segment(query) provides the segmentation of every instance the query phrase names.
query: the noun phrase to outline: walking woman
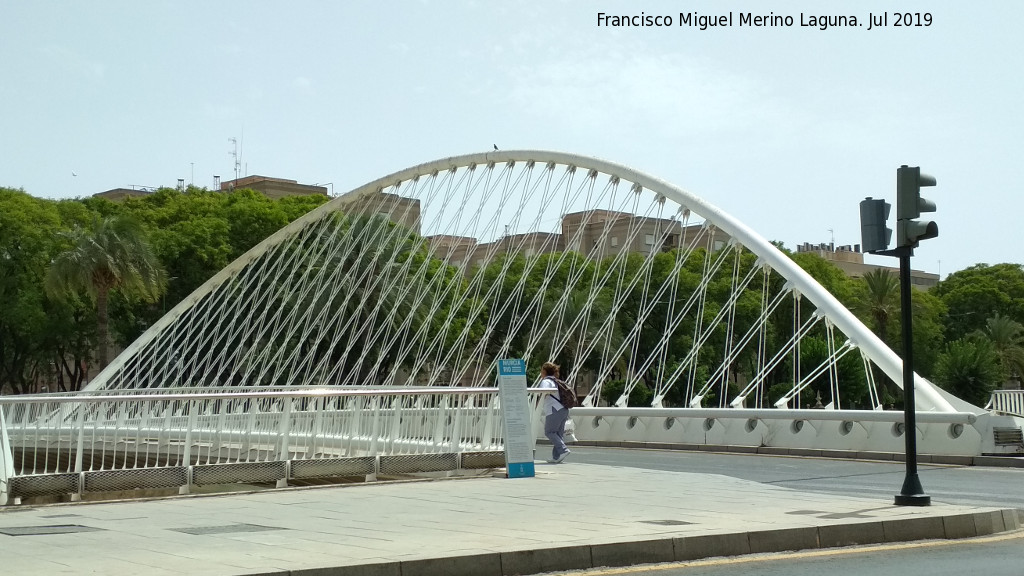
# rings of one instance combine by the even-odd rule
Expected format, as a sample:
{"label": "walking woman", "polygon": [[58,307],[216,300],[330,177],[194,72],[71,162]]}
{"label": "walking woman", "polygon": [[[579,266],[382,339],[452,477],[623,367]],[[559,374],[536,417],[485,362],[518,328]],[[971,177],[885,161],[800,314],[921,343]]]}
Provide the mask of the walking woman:
{"label": "walking woman", "polygon": [[[564,440],[566,422],[569,415],[569,408],[564,406],[559,400],[559,394],[546,394],[544,401],[545,426],[544,427],[545,435],[553,444],[552,458],[547,462],[554,463],[561,463],[570,452]],[[552,389],[559,389],[556,381],[559,375],[559,366],[551,362],[545,362],[541,368],[541,380],[538,385],[539,388]]]}

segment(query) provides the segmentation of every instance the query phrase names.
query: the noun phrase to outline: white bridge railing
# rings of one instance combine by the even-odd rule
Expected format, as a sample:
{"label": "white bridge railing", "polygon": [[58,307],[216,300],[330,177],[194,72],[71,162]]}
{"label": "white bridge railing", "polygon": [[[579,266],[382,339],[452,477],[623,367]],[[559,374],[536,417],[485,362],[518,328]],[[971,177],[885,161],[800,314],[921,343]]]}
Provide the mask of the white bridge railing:
{"label": "white bridge railing", "polygon": [[[572,409],[576,438],[581,442],[603,445],[634,446],[658,446],[700,450],[728,447],[733,450],[772,454],[811,456],[849,456],[890,459],[904,452],[906,428],[903,411],[881,410],[703,408],[649,408],[581,407]],[[1017,455],[1024,452],[1024,441],[1021,437],[1021,417],[1010,413],[1012,406],[1005,403],[991,411],[917,411],[915,431],[919,455],[968,458],[985,454]]]}
{"label": "white bridge railing", "polygon": [[[83,493],[148,488],[176,488],[184,494],[196,486],[241,482],[285,485],[288,481],[311,478],[392,475],[504,466],[501,412],[495,388],[327,388],[276,389],[256,388],[112,390],[78,394],[0,397],[0,504],[30,496],[69,494],[78,499]],[[903,412],[881,410],[581,407],[572,409],[576,437],[582,442],[601,444],[659,444],[745,447],[801,454],[809,450],[899,454],[903,450]],[[1023,392],[1001,391],[994,394],[990,413],[952,412],[918,412],[916,432],[921,453],[964,456],[1018,451],[1018,444],[999,443],[999,433],[1020,428],[1009,415],[1022,413]],[[539,391],[533,390],[534,434],[540,438]]]}
{"label": "white bridge railing", "polygon": [[12,498],[61,493],[80,497],[83,492],[178,487],[181,493],[205,484],[276,482],[279,486],[294,478],[388,475],[504,466],[501,413],[496,388],[357,388],[249,389],[184,389],[104,391],[83,394],[0,397],[0,505]]}
{"label": "white bridge railing", "polygon": [[1024,418],[1024,390],[994,390],[985,408],[995,412]]}

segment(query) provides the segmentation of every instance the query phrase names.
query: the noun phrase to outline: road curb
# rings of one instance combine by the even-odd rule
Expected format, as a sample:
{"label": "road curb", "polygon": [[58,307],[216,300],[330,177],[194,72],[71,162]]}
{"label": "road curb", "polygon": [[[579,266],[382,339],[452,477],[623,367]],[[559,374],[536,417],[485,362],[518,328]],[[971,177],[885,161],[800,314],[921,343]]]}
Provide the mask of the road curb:
{"label": "road curb", "polygon": [[1024,524],[1024,510],[1003,509],[994,511],[941,516],[919,517],[869,522],[734,533],[725,533],[511,551],[360,565],[330,567],[259,574],[265,576],[444,576],[525,576],[547,572],[699,560],[704,558],[738,556],[755,553],[769,553],[936,539],[963,539],[1019,530]]}

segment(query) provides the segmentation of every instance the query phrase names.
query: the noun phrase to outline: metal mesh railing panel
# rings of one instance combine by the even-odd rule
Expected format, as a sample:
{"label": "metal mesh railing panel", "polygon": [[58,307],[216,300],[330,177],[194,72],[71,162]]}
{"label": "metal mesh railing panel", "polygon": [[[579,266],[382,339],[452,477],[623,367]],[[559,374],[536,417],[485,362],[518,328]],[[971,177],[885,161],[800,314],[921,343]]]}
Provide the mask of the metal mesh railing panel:
{"label": "metal mesh railing panel", "polygon": [[167,468],[149,468],[85,472],[84,475],[84,492],[103,492],[145,489],[173,488],[187,485],[187,472],[185,467],[169,467]]}
{"label": "metal mesh railing panel", "polygon": [[500,468],[506,465],[504,451],[488,451],[486,452],[467,452],[461,453],[461,468],[466,469],[477,469]]}
{"label": "metal mesh railing panel", "polygon": [[353,476],[367,476],[375,473],[376,457],[357,457],[351,458],[304,460],[297,460],[292,462],[289,477],[298,479],[307,478],[319,478]]}
{"label": "metal mesh railing panel", "polygon": [[79,474],[41,474],[37,475],[21,476],[12,478],[10,482],[10,496],[24,498],[49,495],[78,493],[79,487]]}
{"label": "metal mesh railing panel", "polygon": [[262,483],[273,482],[286,478],[286,462],[278,461],[274,462],[240,463],[205,465],[193,466],[192,483],[197,486],[238,483]]}
{"label": "metal mesh railing panel", "polygon": [[380,456],[380,473],[385,475],[402,474],[409,474],[425,472],[435,472],[456,470],[458,465],[457,454],[450,453],[448,454],[432,454],[385,456]]}

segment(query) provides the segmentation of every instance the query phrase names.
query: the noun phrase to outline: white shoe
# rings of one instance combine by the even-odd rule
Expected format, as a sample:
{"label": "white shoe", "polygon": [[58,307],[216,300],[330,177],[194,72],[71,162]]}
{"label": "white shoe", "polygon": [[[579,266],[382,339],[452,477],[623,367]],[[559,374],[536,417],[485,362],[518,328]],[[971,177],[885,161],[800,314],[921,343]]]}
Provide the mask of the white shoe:
{"label": "white shoe", "polygon": [[556,463],[560,463],[572,452],[569,450],[565,450],[567,451],[558,456],[555,460]]}

